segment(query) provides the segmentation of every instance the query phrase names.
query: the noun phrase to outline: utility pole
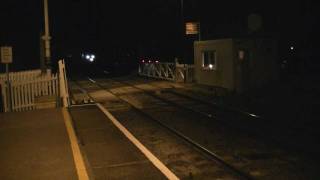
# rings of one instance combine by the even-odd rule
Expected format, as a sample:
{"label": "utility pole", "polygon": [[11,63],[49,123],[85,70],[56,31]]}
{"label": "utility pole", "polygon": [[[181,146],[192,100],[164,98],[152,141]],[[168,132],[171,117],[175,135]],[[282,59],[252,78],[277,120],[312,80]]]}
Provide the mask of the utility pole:
{"label": "utility pole", "polygon": [[48,0],[44,0],[44,15],[45,29],[45,33],[42,37],[43,42],[44,40],[44,45],[45,57],[42,61],[44,60],[46,62],[42,62],[39,64],[44,64],[42,71],[42,73],[46,73],[47,68],[48,69],[51,69],[51,57],[50,44],[51,36],[50,38],[49,23],[48,6]]}
{"label": "utility pole", "polygon": [[181,57],[181,62],[179,63],[183,63],[182,61],[185,61],[184,56],[185,56],[184,51],[184,46],[185,42],[184,44],[185,38],[185,30],[184,15],[184,0],[180,0],[180,10],[181,26],[181,42],[180,47],[181,45],[180,49],[181,51],[180,53]]}
{"label": "utility pole", "polygon": [[182,25],[184,22],[184,0],[180,0],[180,13]]}

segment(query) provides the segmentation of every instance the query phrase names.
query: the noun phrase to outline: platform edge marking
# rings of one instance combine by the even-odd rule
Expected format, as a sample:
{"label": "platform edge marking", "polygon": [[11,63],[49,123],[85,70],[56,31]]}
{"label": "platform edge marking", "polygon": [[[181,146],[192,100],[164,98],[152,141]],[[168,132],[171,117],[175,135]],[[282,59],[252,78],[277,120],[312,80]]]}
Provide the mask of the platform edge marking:
{"label": "platform edge marking", "polygon": [[104,107],[100,103],[96,103],[96,104],[99,108],[112,122],[133,144],[151,161],[154,166],[158,168],[168,179],[173,180],[179,180],[179,178],[170,170],[154,155],[136,138],[135,139],[134,135],[129,132],[113,115]]}
{"label": "platform edge marking", "polygon": [[84,160],[81,154],[80,147],[79,147],[77,138],[74,130],[72,124],[71,117],[67,109],[68,108],[63,108],[62,111],[65,124],[69,138],[73,156],[74,162],[75,164],[78,177],[79,180],[89,180],[89,178],[86,167],[85,166]]}

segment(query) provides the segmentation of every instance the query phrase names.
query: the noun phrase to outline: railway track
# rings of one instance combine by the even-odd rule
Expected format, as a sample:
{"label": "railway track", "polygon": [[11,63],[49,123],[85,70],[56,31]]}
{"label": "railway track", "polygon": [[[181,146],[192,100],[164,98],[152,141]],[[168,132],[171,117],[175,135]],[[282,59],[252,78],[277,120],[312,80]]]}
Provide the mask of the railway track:
{"label": "railway track", "polygon": [[[267,120],[260,116],[255,114],[251,113],[238,109],[222,106],[212,102],[206,101],[196,97],[184,94],[180,92],[174,88],[166,88],[162,89],[156,93],[150,88],[146,88],[137,86],[136,84],[145,83],[139,79],[135,79],[125,80],[121,79],[116,81],[125,85],[134,87],[153,97],[165,102],[171,105],[180,107],[206,117],[211,118],[223,124],[235,129],[256,137],[269,144],[274,145],[287,150],[288,152],[298,154],[302,156],[306,156],[308,158],[313,158],[317,153],[311,149],[305,148],[294,141],[287,135],[283,138],[283,129],[276,128],[272,127],[277,124],[269,124]],[[157,85],[153,84],[152,85],[148,85],[157,87]]]}
{"label": "railway track", "polygon": [[[239,170],[226,162],[221,158],[217,155],[207,149],[178,131],[174,129],[160,121],[154,118],[140,109],[135,107],[136,106],[118,96],[114,93],[105,88],[98,83],[96,82],[92,79],[90,79],[90,82],[93,83],[102,89],[103,89],[109,92],[113,95],[119,98],[119,100],[123,103],[125,107],[129,107],[135,112],[132,114],[138,115],[141,117],[143,117],[149,121],[155,122],[161,127],[160,129],[166,129],[164,130],[170,133],[168,134],[173,134],[179,142],[181,139],[184,143],[182,144],[187,144],[189,148],[195,150],[196,154],[201,154],[202,158],[204,157],[208,160],[213,162],[215,164],[210,164],[213,166],[218,164],[220,168],[227,172],[227,174],[232,174],[231,179],[253,179],[253,177]],[[85,89],[87,88],[80,84],[82,83],[75,82],[82,90],[82,92],[86,93],[94,101],[94,97],[90,95],[90,89]],[[188,178],[192,179],[193,175],[189,172]],[[201,177],[205,179],[209,179],[214,178],[209,176],[205,178]],[[158,128],[153,127],[153,129],[157,129],[158,132],[160,127],[156,127]],[[123,118],[123,116],[127,116],[129,115],[124,115],[124,113],[120,113]],[[115,102],[119,104],[119,101]],[[199,157],[195,159],[201,159]],[[196,164],[198,162],[192,162]],[[231,177],[227,177],[228,180]],[[190,154],[190,150],[188,150],[189,152]],[[191,152],[194,154],[195,152]],[[167,136],[169,135],[164,135]],[[217,178],[219,177],[214,177]]]}
{"label": "railway track", "polygon": [[125,84],[123,85],[131,86],[157,99],[166,103],[186,110],[191,111],[207,118],[210,118],[229,126],[232,128],[244,131],[247,133],[251,133],[260,138],[273,144],[284,146],[283,142],[279,142],[275,137],[266,136],[266,132],[269,132],[265,125],[261,125],[261,117],[254,114],[238,110],[225,107],[221,107],[215,104],[192,97],[167,89],[156,92],[143,88],[137,86],[133,83],[129,83],[125,81],[117,81],[119,82]]}
{"label": "railway track", "polygon": [[[219,125],[214,122],[216,118],[216,113],[208,113],[202,110],[194,110],[190,108],[193,104],[182,99],[174,98],[171,93],[167,98],[159,97],[167,92],[162,92],[156,88],[145,88],[137,87],[137,83],[130,83],[112,80],[100,80],[90,79],[90,84],[96,88],[89,87],[88,94],[99,89],[104,90],[117,97],[120,102],[129,106],[145,118],[156,122],[169,131],[184,141],[207,157],[224,166],[228,171],[233,173],[244,179],[274,179],[273,174],[277,173],[277,177],[283,176],[289,178],[287,173],[282,174],[278,171],[285,171],[286,166],[292,166],[292,159],[296,158],[289,155],[285,155],[286,153],[272,147],[271,150],[256,142],[250,137],[243,136],[236,133],[229,133],[229,135],[220,135],[228,131],[226,128],[217,128]],[[269,170],[273,168],[263,165],[271,162],[269,161],[279,161],[270,165],[280,167],[276,170]],[[165,112],[167,107],[171,107],[171,112],[178,115],[167,118],[170,113]],[[235,137],[239,137],[240,141],[235,139],[237,143],[225,145]],[[184,120],[188,125],[181,125],[183,117],[189,117]],[[140,105],[134,101],[143,102]],[[178,103],[185,103],[183,107]],[[209,131],[218,131],[218,133],[213,133]],[[229,150],[238,148],[241,150]],[[300,162],[293,160],[295,164]],[[199,119],[199,114],[203,115]],[[214,136],[223,136],[217,138]],[[213,140],[209,137],[215,137]],[[221,143],[221,140],[227,141]],[[162,108],[164,111],[159,112]],[[88,88],[87,86],[81,88]],[[177,103],[172,103],[172,101]]]}

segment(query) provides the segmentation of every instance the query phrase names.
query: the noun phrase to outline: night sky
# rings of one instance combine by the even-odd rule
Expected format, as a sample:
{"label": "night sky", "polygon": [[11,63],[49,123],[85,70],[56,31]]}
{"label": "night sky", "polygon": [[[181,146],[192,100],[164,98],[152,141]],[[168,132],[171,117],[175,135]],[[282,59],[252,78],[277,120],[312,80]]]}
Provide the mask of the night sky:
{"label": "night sky", "polygon": [[[105,64],[112,63],[123,54],[129,54],[133,62],[138,57],[156,57],[164,60],[173,58],[179,54],[181,39],[181,27],[180,0],[150,0],[126,1],[122,0],[112,1],[84,0],[67,0],[63,1],[49,0],[50,27],[52,39],[52,51],[53,59],[63,58],[70,54],[75,57],[82,52],[87,51],[96,53]],[[280,57],[286,58],[286,52],[290,46],[294,46],[301,57],[314,59],[318,57],[317,53],[319,38],[319,17],[317,13],[318,7],[314,2],[305,0],[281,1],[245,1],[184,0],[184,21],[201,21],[202,39],[211,39],[241,37],[267,37],[279,39]],[[0,45],[13,45],[14,59],[13,69],[39,68],[39,40],[43,25],[42,0],[7,0],[0,3],[0,11],[1,22],[0,31]],[[249,34],[247,16],[254,13],[262,16],[262,28],[256,32]],[[185,37],[186,44],[192,42],[197,37]],[[3,70],[3,64],[0,69]]]}

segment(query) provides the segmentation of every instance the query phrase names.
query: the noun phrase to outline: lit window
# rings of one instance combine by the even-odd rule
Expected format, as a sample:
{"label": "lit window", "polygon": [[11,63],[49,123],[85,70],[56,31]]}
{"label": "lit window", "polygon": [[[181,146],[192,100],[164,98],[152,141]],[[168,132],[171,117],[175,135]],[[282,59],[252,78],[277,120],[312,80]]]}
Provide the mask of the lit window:
{"label": "lit window", "polygon": [[243,60],[244,60],[245,56],[245,51],[243,50],[239,50],[238,52],[238,56],[240,61]]}
{"label": "lit window", "polygon": [[202,52],[202,65],[203,69],[210,70],[217,70],[217,64],[216,51],[206,51]]}

